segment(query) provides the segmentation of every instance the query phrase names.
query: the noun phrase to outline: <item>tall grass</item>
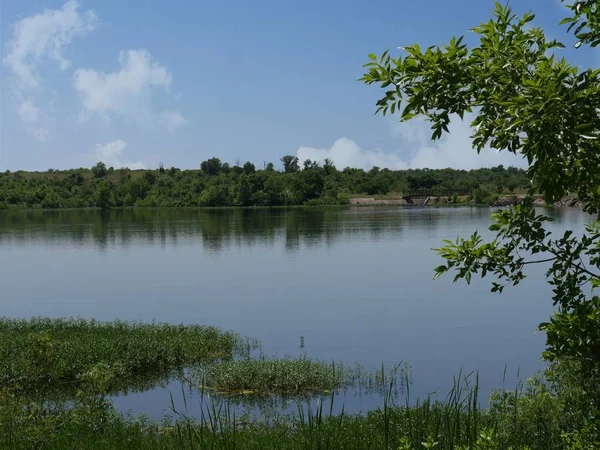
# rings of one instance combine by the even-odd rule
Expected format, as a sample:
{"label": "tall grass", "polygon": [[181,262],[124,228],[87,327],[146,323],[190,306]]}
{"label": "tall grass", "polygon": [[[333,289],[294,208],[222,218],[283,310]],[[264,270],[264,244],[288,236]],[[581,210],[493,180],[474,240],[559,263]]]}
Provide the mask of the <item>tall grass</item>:
{"label": "tall grass", "polygon": [[348,389],[354,389],[358,391],[385,391],[390,379],[409,372],[406,367],[399,365],[389,370],[383,367],[377,371],[368,371],[358,365],[350,366],[333,362],[329,363],[303,355],[299,357],[269,358],[264,355],[254,358],[243,358],[198,366],[195,376],[197,384],[217,393],[230,396],[270,396],[275,395],[284,397],[306,395],[311,396]]}
{"label": "tall grass", "polygon": [[[84,402],[77,403],[74,408],[66,409],[46,405],[44,417],[51,418],[44,421],[45,441],[33,441],[40,433],[31,432],[40,428],[40,422],[26,421],[3,435],[11,437],[10,444],[17,447],[24,442],[34,448],[115,448],[130,449],[137,448],[194,449],[214,448],[219,449],[334,449],[340,448],[359,449],[396,449],[405,443],[418,443],[434,437],[439,449],[453,449],[457,445],[471,446],[477,439],[480,425],[486,425],[487,415],[482,417],[475,400],[476,385],[471,387],[465,384],[465,378],[457,380],[446,402],[425,401],[416,405],[398,406],[394,404],[394,380],[390,381],[382,407],[365,415],[346,415],[343,409],[338,415],[333,413],[334,394],[319,397],[316,404],[298,402],[296,412],[281,416],[271,422],[239,417],[236,409],[227,399],[202,391],[200,398],[200,418],[188,416],[188,404],[183,390],[184,410],[177,410],[172,399],[171,408],[176,420],[172,422],[157,423],[141,418],[120,415],[109,407],[94,409]],[[18,420],[14,414],[16,410],[28,410],[29,406],[13,408],[9,423]],[[330,398],[329,407],[325,408],[326,398]]]}
{"label": "tall grass", "polygon": [[[252,342],[211,327],[117,322],[102,323],[77,319],[34,319],[29,321],[0,319],[0,449],[232,449],[348,449],[525,450],[585,450],[600,448],[600,430],[595,409],[584,410],[589,390],[581,389],[560,371],[555,371],[550,383],[536,377],[525,385],[518,383],[514,390],[502,390],[493,394],[487,409],[480,409],[479,380],[477,373],[458,374],[444,400],[412,399],[410,373],[402,366],[370,372],[302,357],[271,360],[264,357],[253,359],[248,356],[254,346]],[[137,377],[157,376],[195,364],[200,368],[199,405],[190,405],[182,384],[183,408],[176,408],[173,396],[171,402],[171,419],[160,422],[118,413],[107,398],[110,393],[131,383]],[[382,404],[378,409],[362,414],[335,413],[336,392],[341,389],[378,389],[382,394]],[[277,396],[293,396],[296,408],[269,417],[240,413],[239,399],[231,393]],[[65,387],[77,388],[65,402],[47,392]]]}
{"label": "tall grass", "polygon": [[[140,449],[303,449],[375,449],[420,450],[424,449],[449,450],[560,450],[590,450],[599,447],[579,430],[569,433],[561,422],[562,405],[543,385],[536,382],[522,391],[501,391],[492,399],[489,409],[481,409],[478,400],[478,378],[476,374],[460,375],[455,378],[452,388],[444,401],[434,401],[428,398],[395,405],[393,379],[388,387],[381,407],[365,414],[333,413],[334,394],[318,397],[317,402],[298,402],[296,411],[279,417],[271,421],[239,416],[236,407],[227,399],[202,390],[200,397],[200,417],[191,417],[189,410],[198,411],[190,406],[183,391],[184,407],[177,409],[172,399],[171,408],[175,420],[164,422],[151,421],[142,417],[122,416],[109,406],[92,399],[78,398],[72,407],[53,403],[35,404],[14,396],[0,395],[0,448],[57,449],[67,448]],[[408,378],[399,381],[408,385]]]}

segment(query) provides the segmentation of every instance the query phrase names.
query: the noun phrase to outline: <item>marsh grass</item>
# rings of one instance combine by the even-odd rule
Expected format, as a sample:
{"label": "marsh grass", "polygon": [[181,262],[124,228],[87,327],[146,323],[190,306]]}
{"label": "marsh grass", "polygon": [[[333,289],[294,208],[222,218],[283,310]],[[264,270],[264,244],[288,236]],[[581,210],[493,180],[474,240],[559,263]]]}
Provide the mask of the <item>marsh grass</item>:
{"label": "marsh grass", "polygon": [[364,414],[333,413],[334,394],[318,396],[316,403],[298,401],[296,411],[268,421],[243,416],[227,398],[201,392],[198,417],[189,413],[198,409],[188,403],[182,386],[183,407],[177,410],[172,396],[171,407],[174,420],[159,422],[117,413],[110,405],[94,399],[79,398],[70,408],[59,404],[38,404],[25,401],[22,397],[0,395],[0,448],[23,449],[101,448],[106,449],[293,449],[312,449],[481,450],[587,450],[597,448],[592,441],[581,440],[578,433],[565,433],[564,425],[555,427],[547,424],[561,421],[561,404],[542,385],[536,384],[523,390],[501,391],[488,409],[480,409],[478,395],[478,378],[476,374],[458,375],[448,395],[443,401],[423,400],[410,401],[409,380],[405,377],[398,382],[405,384],[405,403],[396,404],[393,396],[395,380],[391,380],[380,408]]}
{"label": "marsh grass", "polygon": [[213,364],[207,364],[200,366],[196,373],[196,384],[222,395],[237,396],[257,396],[276,395],[286,397],[329,393],[352,388],[358,391],[367,391],[380,390],[389,383],[390,379],[399,375],[399,365],[387,371],[384,367],[377,371],[366,371],[360,366],[349,367],[335,362],[328,363],[324,361],[310,358],[306,354],[296,358],[288,357],[271,359],[262,354],[257,358],[246,358],[223,361]]}
{"label": "marsh grass", "polygon": [[[73,408],[46,405],[39,406],[36,414],[31,415],[32,405],[18,405],[3,416],[4,431],[0,440],[8,448],[34,448],[39,449],[62,448],[149,449],[297,449],[423,449],[422,442],[433,442],[436,449],[477,448],[475,445],[484,427],[493,427],[492,417],[479,409],[476,400],[477,385],[467,385],[466,378],[456,379],[454,388],[445,402],[423,401],[411,406],[394,404],[392,393],[395,389],[391,381],[381,408],[363,415],[334,414],[333,409],[334,395],[318,397],[317,404],[298,402],[296,412],[281,416],[272,421],[253,420],[238,415],[236,408],[226,399],[203,392],[200,398],[200,417],[190,417],[183,387],[184,407],[178,411],[172,399],[171,410],[177,420],[168,422],[154,422],[144,418],[120,415],[109,406],[101,404],[96,407],[85,400],[78,401]],[[0,411],[7,412],[6,401]],[[332,401],[325,407],[328,397]]]}
{"label": "marsh grass", "polygon": [[222,394],[245,395],[259,395],[276,394],[280,395],[313,394],[331,391],[345,387],[352,383],[354,375],[353,371],[340,364],[328,363],[303,356],[296,358],[270,359],[264,356],[257,358],[246,358],[237,360],[223,361],[216,364],[203,365],[197,376],[201,385]]}
{"label": "marsh grass", "polygon": [[58,319],[36,318],[29,320],[15,320],[3,318],[0,322],[0,386],[36,392],[63,389],[76,391],[80,388],[85,375],[100,364],[108,367],[113,375],[110,390],[121,390],[132,384],[143,386],[172,375],[176,371],[197,363],[226,360],[238,355],[247,355],[254,344],[232,332],[224,332],[216,328],[191,325],[146,324],[120,321],[107,322],[79,319]]}
{"label": "marsh grass", "polygon": [[[0,319],[0,449],[206,449],[287,449],[506,450],[585,450],[600,448],[600,431],[595,410],[584,416],[581,406],[573,407],[573,399],[584,399],[586,392],[558,371],[549,383],[538,378],[492,395],[487,409],[480,409],[479,380],[476,373],[458,374],[444,400],[411,399],[411,372],[401,365],[370,372],[357,366],[351,368],[306,357],[274,359],[249,357],[258,344],[212,327],[116,322],[103,323],[78,319],[33,319],[28,321]],[[118,413],[111,404],[110,395],[116,388],[129,385],[133,379],[156,376],[192,366],[198,368],[199,405],[190,405],[182,383],[183,408],[177,408],[172,396],[170,417],[160,422]],[[378,390],[382,399],[380,408],[361,414],[348,414],[335,408],[336,392],[343,389],[361,391]],[[267,418],[240,412],[239,399],[256,396],[285,397],[296,407]],[[63,401],[46,394],[65,385],[76,388],[76,394]]]}

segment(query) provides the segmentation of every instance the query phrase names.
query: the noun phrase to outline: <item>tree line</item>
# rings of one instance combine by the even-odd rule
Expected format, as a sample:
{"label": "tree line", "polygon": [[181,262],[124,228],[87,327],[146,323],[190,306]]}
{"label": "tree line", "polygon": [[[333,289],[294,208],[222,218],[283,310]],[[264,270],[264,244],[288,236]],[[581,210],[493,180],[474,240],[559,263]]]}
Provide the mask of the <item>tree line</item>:
{"label": "tree line", "polygon": [[346,204],[353,195],[382,195],[419,190],[441,192],[471,193],[471,198],[480,203],[496,195],[530,188],[530,182],[524,170],[513,167],[506,168],[502,166],[467,171],[450,169],[433,170],[429,169],[397,170],[375,167],[369,170],[353,168],[337,169],[333,161],[326,159],[322,163],[306,160],[301,163],[296,156],[287,155],[281,158],[282,170],[277,170],[272,162],[258,168],[251,162],[231,165],[215,157],[202,162],[199,170],[182,170],[174,167],[167,169],[162,166],[154,170],[132,170],[125,168],[115,169],[100,162],[92,167],[58,171],[51,169],[45,172],[0,172],[0,208],[20,207],[25,208],[138,207],[190,207],[324,205]]}

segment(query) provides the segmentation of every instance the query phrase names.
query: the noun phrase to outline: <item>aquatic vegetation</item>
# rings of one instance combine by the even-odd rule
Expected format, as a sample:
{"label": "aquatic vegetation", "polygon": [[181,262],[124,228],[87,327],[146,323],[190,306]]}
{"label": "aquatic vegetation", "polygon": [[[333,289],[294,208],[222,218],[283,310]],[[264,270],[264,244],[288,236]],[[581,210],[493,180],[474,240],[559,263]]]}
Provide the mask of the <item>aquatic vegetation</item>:
{"label": "aquatic vegetation", "polygon": [[257,358],[246,358],[237,360],[223,361],[217,364],[210,364],[202,366],[198,372],[197,377],[201,385],[221,393],[249,395],[254,394],[273,394],[288,395],[310,393],[319,393],[331,391],[352,385],[355,378],[355,371],[342,365],[315,360],[305,356],[294,358],[270,359],[263,356]]}
{"label": "aquatic vegetation", "polygon": [[76,391],[81,385],[87,373],[99,364],[107,365],[114,375],[110,384],[111,390],[119,390],[131,384],[164,378],[174,371],[202,362],[231,359],[234,355],[247,354],[254,344],[231,332],[225,332],[213,327],[190,325],[146,324],[120,321],[108,322],[80,319],[59,319],[37,318],[29,320],[16,320],[3,318],[0,323],[0,386],[36,392],[63,389]]}
{"label": "aquatic vegetation", "polygon": [[354,390],[358,392],[384,392],[393,380],[394,392],[395,396],[403,386],[397,383],[398,378],[404,379],[409,376],[408,366],[400,364],[387,369],[383,365],[380,370],[368,371],[359,365],[351,366],[333,362],[329,363],[321,360],[310,358],[305,354],[299,357],[269,358],[264,355],[254,358],[246,358],[224,361],[199,366],[195,374],[196,384],[202,388],[221,395],[234,396],[255,396],[276,395],[286,397],[298,397],[335,392],[341,390]]}
{"label": "aquatic vegetation", "polygon": [[[429,398],[413,400],[410,394],[411,372],[403,365],[371,371],[312,359],[307,356],[270,359],[262,355],[253,359],[250,355],[257,343],[211,327],[120,322],[98,322],[79,319],[37,319],[28,320],[0,319],[0,449],[41,449],[84,448],[124,449],[329,449],[482,450],[527,449],[531,450],[596,449],[600,434],[594,410],[587,411],[573,399],[584,399],[585,393],[567,366],[550,367],[543,378],[535,378],[511,391],[500,391],[492,395],[487,408],[483,409],[479,397],[479,380],[477,374],[458,374],[444,401]],[[182,384],[183,408],[176,408],[172,393],[170,416],[159,422],[118,412],[111,403],[110,394],[131,384],[135,379],[148,380],[186,367],[200,393],[198,405],[190,405]],[[373,390],[382,394],[382,406],[362,414],[333,413],[338,390]],[[239,402],[261,396],[268,399],[286,398],[287,409],[281,408],[270,416],[242,412]],[[70,394],[61,397],[53,394],[65,388]]]}
{"label": "aquatic vegetation", "polygon": [[[579,431],[568,431],[563,422],[559,428],[547,427],[547,422],[561,422],[561,399],[541,392],[539,386],[498,396],[499,403],[490,410],[480,408],[477,399],[478,385],[476,376],[459,376],[445,401],[426,400],[412,404],[395,405],[390,396],[385,398],[381,407],[365,414],[348,415],[343,412],[335,415],[326,405],[327,396],[321,397],[316,405],[298,403],[298,411],[267,421],[239,416],[225,397],[202,397],[200,417],[187,413],[187,403],[182,411],[171,408],[176,420],[159,422],[129,415],[121,415],[98,397],[80,397],[71,405],[52,403],[34,403],[17,396],[0,393],[0,448],[20,449],[93,448],[117,449],[331,449],[472,450],[532,450],[589,449],[596,448],[590,438],[595,431],[593,424],[584,431],[591,434],[584,435]],[[393,381],[386,391],[394,391]]]}

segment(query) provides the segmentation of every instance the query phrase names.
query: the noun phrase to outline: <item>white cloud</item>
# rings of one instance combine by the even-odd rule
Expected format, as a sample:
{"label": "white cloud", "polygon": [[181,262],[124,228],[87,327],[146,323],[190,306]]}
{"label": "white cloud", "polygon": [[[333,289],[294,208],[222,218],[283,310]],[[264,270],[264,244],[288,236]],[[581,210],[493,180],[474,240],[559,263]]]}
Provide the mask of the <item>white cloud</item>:
{"label": "white cloud", "polygon": [[177,111],[163,111],[159,116],[159,120],[161,124],[164,124],[169,132],[173,132],[187,125],[190,122]]}
{"label": "white cloud", "polygon": [[118,58],[120,69],[115,72],[107,73],[89,69],[79,69],[74,72],[74,87],[79,95],[84,107],[83,116],[88,117],[95,114],[108,120],[113,116],[118,116],[135,120],[142,124],[149,126],[156,124],[163,124],[170,132],[186,124],[187,120],[178,111],[165,111],[157,114],[153,111],[151,102],[153,90],[158,89],[169,92],[172,82],[172,76],[166,67],[154,60],[149,52],[142,50],[121,51]]}
{"label": "white cloud", "polygon": [[6,47],[6,55],[2,60],[13,74],[16,88],[14,93],[17,105],[17,113],[28,133],[40,140],[45,141],[50,131],[52,120],[51,114],[47,109],[38,106],[40,93],[42,86],[42,79],[39,73],[38,66],[45,58],[55,61],[63,71],[69,68],[70,62],[62,56],[64,48],[77,36],[84,36],[95,28],[96,16],[93,11],[80,12],[78,0],[68,0],[61,9],[53,10],[48,9],[41,13],[27,17],[16,22],[13,28],[13,35]]}
{"label": "white cloud", "polygon": [[44,141],[47,139],[50,127],[48,120],[40,111],[40,109],[36,106],[35,102],[31,97],[18,105],[17,112],[27,132],[38,139]]}
{"label": "white cloud", "polygon": [[8,49],[4,62],[16,76],[20,89],[35,89],[40,87],[41,79],[36,67],[43,58],[54,59],[64,71],[70,66],[70,62],[62,56],[63,49],[71,42],[74,37],[86,35],[95,28],[96,16],[93,11],[79,12],[79,2],[75,0],[69,0],[58,10],[46,10],[42,13],[27,17],[15,23],[13,37],[7,45]]}
{"label": "white cloud", "polygon": [[352,140],[345,138],[337,139],[330,149],[319,149],[308,147],[300,147],[297,152],[297,156],[301,163],[307,159],[321,162],[326,158],[332,159],[338,168],[355,167],[369,169],[374,166],[383,167],[387,167],[391,169],[406,169],[407,165],[398,154],[392,153],[386,153],[379,151],[364,151]]}
{"label": "white cloud", "polygon": [[133,170],[140,169],[144,169],[145,165],[141,161],[131,162],[121,162],[120,156],[127,147],[127,143],[124,141],[119,139],[103,144],[96,144],[95,156],[97,161],[102,161],[109,167],[120,168],[127,167]]}
{"label": "white cloud", "polygon": [[338,139],[330,149],[319,149],[308,147],[300,147],[296,153],[301,162],[307,159],[322,161],[326,158],[332,159],[338,168],[353,167],[369,169],[375,166],[393,169],[410,169],[425,168],[440,169],[445,168],[466,169],[466,170],[500,165],[526,167],[526,163],[521,157],[505,151],[497,152],[490,149],[483,149],[479,155],[472,147],[471,130],[469,125],[471,118],[465,116],[465,121],[454,120],[450,127],[450,133],[443,135],[441,140],[434,142],[430,141],[431,133],[429,124],[423,120],[416,119],[402,124],[395,124],[392,130],[392,134],[404,142],[402,148],[393,152],[363,150],[352,140],[345,138]]}

